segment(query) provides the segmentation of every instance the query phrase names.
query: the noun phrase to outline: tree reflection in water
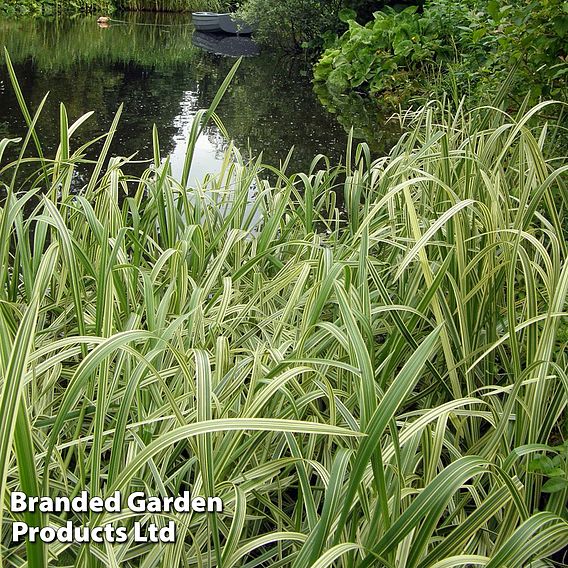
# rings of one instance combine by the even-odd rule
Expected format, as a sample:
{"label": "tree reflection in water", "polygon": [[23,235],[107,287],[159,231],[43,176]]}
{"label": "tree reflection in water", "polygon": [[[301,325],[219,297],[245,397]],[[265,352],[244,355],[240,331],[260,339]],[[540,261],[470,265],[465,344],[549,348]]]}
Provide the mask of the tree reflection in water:
{"label": "tree reflection in water", "polygon": [[[157,124],[163,155],[172,154],[172,166],[177,169],[184,153],[187,128],[198,109],[208,107],[235,59],[208,54],[191,44],[193,29],[187,15],[135,14],[121,17],[127,19],[127,23],[116,23],[105,29],[98,28],[96,18],[86,17],[58,21],[22,20],[15,22],[0,22],[0,31],[13,61],[25,97],[32,110],[36,109],[46,92],[51,92],[38,127],[47,155],[54,155],[59,139],[59,101],[65,102],[71,122],[90,110],[96,111],[94,116],[82,126],[71,144],[75,147],[106,132],[120,104],[124,102],[124,111],[111,151],[116,155],[135,155],[143,161],[152,158],[152,125]],[[304,62],[271,53],[263,53],[257,57],[245,58],[230,88],[218,109],[218,113],[230,136],[245,156],[262,154],[264,162],[276,165],[285,158],[290,148],[296,147],[290,170],[307,169],[316,153],[324,153],[338,162],[344,152],[347,137],[344,128],[322,106],[312,88],[308,65]],[[9,82],[6,67],[0,67],[0,133],[4,136],[16,136],[24,132],[24,123]],[[227,143],[214,124],[206,130],[198,143],[195,178],[215,168]],[[101,145],[92,147],[90,158],[96,154]]]}

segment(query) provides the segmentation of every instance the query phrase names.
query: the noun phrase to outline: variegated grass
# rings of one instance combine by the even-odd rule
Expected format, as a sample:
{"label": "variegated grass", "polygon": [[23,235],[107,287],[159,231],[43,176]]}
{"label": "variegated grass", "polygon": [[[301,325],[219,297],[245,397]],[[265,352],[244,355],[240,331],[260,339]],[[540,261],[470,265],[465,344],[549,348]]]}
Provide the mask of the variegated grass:
{"label": "variegated grass", "polygon": [[[60,107],[61,144],[55,158],[43,156],[33,114],[11,75],[29,128],[23,140],[0,143],[0,159],[8,143],[20,146],[20,159],[0,166],[5,195],[0,212],[0,473],[4,505],[10,491],[73,496],[85,488],[93,495],[140,490],[156,496],[184,491],[223,497],[226,511],[213,517],[196,514],[147,515],[142,522],[177,521],[176,545],[10,544],[11,522],[22,517],[2,507],[2,566],[56,566],[381,567],[413,568],[553,566],[552,555],[567,544],[566,490],[543,493],[544,475],[528,466],[535,454],[553,455],[566,432],[566,302],[568,283],[566,244],[566,160],[546,153],[547,127],[536,119],[549,102],[510,116],[493,107],[468,112],[433,103],[408,117],[408,131],[386,157],[373,160],[365,144],[349,149],[343,166],[316,157],[309,172],[289,175],[258,160],[247,164],[231,145],[221,171],[187,190],[195,140],[229,84],[230,75],[211,109],[198,115],[188,135],[189,147],[182,180],[175,180],[154,136],[155,162],[139,179],[129,175],[129,160],[108,155],[120,110],[87,183],[76,195],[72,190],[75,168],[84,166],[84,148],[74,148],[72,135],[82,121],[69,126],[65,106]],[[133,513],[70,516],[76,524],[134,523]],[[61,526],[63,517],[27,514],[28,523]],[[36,173],[30,177],[26,149],[34,144]],[[249,202],[250,183],[256,182],[257,196]]]}

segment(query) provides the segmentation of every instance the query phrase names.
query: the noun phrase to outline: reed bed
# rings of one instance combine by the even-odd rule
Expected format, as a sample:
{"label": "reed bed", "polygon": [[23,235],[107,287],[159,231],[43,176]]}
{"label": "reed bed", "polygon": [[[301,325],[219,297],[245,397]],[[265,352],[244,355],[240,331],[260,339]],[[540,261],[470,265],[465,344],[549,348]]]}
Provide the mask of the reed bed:
{"label": "reed bed", "polygon": [[[348,149],[345,164],[333,165],[321,155],[304,174],[243,161],[237,149],[229,145],[222,170],[186,191],[197,135],[214,113],[227,82],[210,109],[195,116],[183,177],[175,180],[154,136],[154,162],[140,178],[129,174],[129,159],[107,155],[120,110],[85,187],[73,192],[73,173],[84,164],[85,147],[74,147],[73,136],[84,119],[70,125],[61,105],[61,142],[56,157],[45,157],[33,128],[42,107],[33,115],[18,94],[30,129],[21,140],[1,141],[0,158],[8,144],[20,147],[20,159],[0,166],[5,196],[0,213],[0,468],[3,566],[100,566],[353,568],[552,567],[568,542],[566,462],[561,462],[568,397],[566,311],[568,272],[566,233],[566,160],[545,150],[552,131],[535,117],[556,107],[548,102],[511,116],[493,107],[468,112],[435,102],[404,118],[409,129],[387,156],[373,161],[365,144]],[[110,495],[114,491],[221,496],[226,508],[220,514],[92,514],[85,516],[11,513],[6,496],[17,488],[31,495]],[[134,521],[163,525],[172,518],[178,526],[176,545],[11,544],[11,522],[24,519],[34,525],[101,525],[109,522],[131,529]],[[546,474],[534,466],[535,459],[555,461],[560,472]],[[545,485],[554,476],[558,490]]]}
{"label": "reed bed", "polygon": [[[171,18],[162,14],[154,14],[139,18],[139,14],[133,13],[128,15],[123,23],[114,25],[103,34],[91,18],[70,19],[63,18],[55,25],[34,19],[19,21],[16,28],[13,21],[0,22],[0,31],[4,45],[10,53],[18,54],[12,58],[15,65],[31,59],[39,69],[54,72],[61,72],[80,65],[88,65],[116,63],[123,65],[132,61],[138,65],[152,68],[158,66],[186,66],[194,64],[197,49],[191,43],[192,25],[171,25]],[[20,31],[26,29],[25,35]],[[109,42],[109,34],[113,38]]]}
{"label": "reed bed", "polygon": [[214,11],[223,11],[227,9],[228,2],[224,0],[115,0],[114,3],[117,9],[122,10],[169,12]]}
{"label": "reed bed", "polygon": [[113,0],[11,0],[0,0],[0,15],[9,17],[27,15],[39,15],[52,16],[59,13],[66,12],[77,13],[81,12],[86,13],[92,13],[101,11],[106,12],[114,10],[115,6]]}
{"label": "reed bed", "polygon": [[0,0],[0,14],[11,16],[17,15],[36,14],[52,15],[67,12],[76,13],[80,12],[87,13],[110,13],[116,10],[133,11],[173,12],[210,11],[225,11],[229,3],[225,0],[74,0],[70,2],[66,0]]}

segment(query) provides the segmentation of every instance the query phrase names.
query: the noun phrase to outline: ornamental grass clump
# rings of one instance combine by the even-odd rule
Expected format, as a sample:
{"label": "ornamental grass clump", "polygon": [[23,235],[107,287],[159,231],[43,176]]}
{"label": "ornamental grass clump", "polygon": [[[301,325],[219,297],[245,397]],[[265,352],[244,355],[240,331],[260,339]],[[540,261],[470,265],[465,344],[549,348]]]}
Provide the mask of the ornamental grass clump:
{"label": "ornamental grass clump", "polygon": [[[558,107],[548,102],[510,116],[494,107],[467,111],[433,103],[405,118],[408,129],[387,157],[372,159],[365,144],[347,150],[345,165],[333,165],[319,155],[308,172],[291,174],[255,161],[247,163],[230,143],[221,171],[188,188],[195,141],[207,121],[213,119],[226,82],[210,110],[198,113],[190,132],[187,159],[181,179],[175,179],[154,135],[154,161],[140,177],[131,176],[129,159],[108,154],[120,111],[106,136],[98,161],[89,162],[72,137],[87,116],[70,125],[61,105],[61,141],[55,157],[45,156],[34,127],[42,105],[32,115],[11,75],[29,128],[22,139],[0,142],[2,201],[0,212],[0,512],[2,519],[1,566],[143,566],[407,568],[553,566],[568,541],[566,460],[562,461],[567,399],[566,302],[568,292],[566,160],[546,152],[552,130],[537,117]],[[14,513],[8,495],[17,490],[35,496],[100,497],[141,492],[149,496],[198,495],[223,499],[222,513],[171,512]],[[133,527],[176,523],[176,544],[11,542],[13,522],[60,528],[71,520],[74,526]],[[89,170],[85,185],[75,191],[75,172]],[[7,146],[19,149],[19,159],[5,159]],[[538,467],[556,459],[555,470]]]}

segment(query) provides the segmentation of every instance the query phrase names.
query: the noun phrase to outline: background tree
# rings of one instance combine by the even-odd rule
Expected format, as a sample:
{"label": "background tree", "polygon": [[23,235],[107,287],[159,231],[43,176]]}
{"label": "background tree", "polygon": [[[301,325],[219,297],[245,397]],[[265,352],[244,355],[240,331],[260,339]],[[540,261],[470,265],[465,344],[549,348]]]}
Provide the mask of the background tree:
{"label": "background tree", "polygon": [[309,48],[318,49],[332,42],[336,37],[347,29],[346,22],[350,19],[356,19],[364,23],[372,18],[372,14],[385,6],[395,4],[404,6],[420,4],[420,0],[402,2],[363,0],[282,0],[278,2],[271,0],[243,0],[236,5],[239,15],[256,26],[255,37],[265,43],[285,48]]}

